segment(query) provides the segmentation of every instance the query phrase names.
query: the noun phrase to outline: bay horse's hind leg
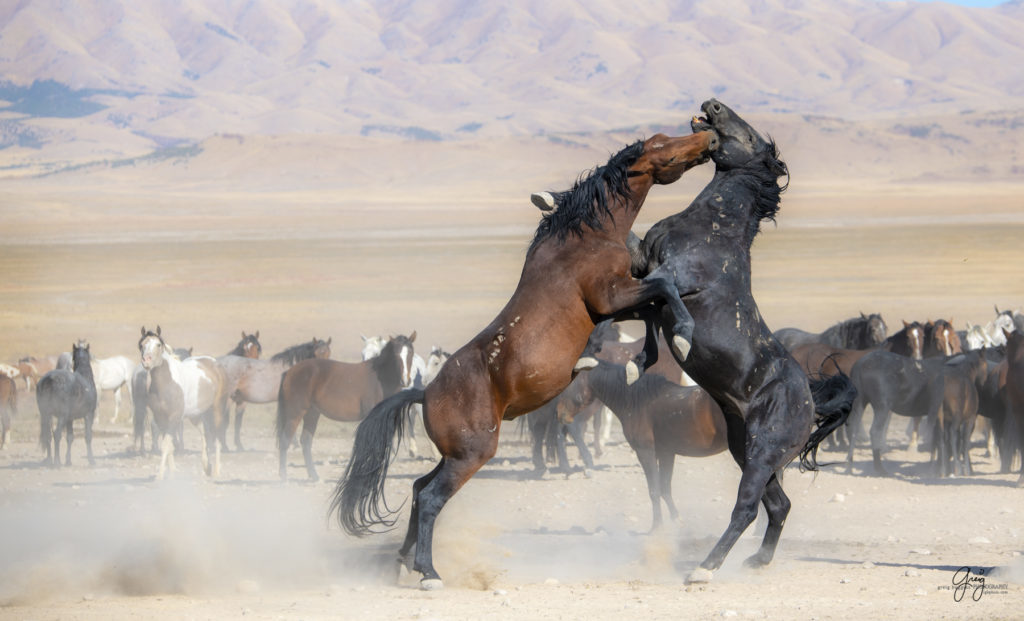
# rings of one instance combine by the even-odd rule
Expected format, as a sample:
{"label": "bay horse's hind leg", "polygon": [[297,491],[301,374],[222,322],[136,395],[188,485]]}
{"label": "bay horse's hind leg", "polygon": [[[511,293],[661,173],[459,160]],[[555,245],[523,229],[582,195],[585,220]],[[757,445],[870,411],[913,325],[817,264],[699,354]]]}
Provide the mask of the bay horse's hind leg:
{"label": "bay horse's hind leg", "polygon": [[315,407],[311,407],[303,418],[303,426],[300,440],[305,464],[310,482],[315,482],[319,481],[319,476],[314,466],[311,449],[313,439],[317,426],[320,415],[320,413]]}
{"label": "bay horse's hind leg", "polygon": [[408,529],[406,535],[405,539],[399,551],[399,563],[405,566],[408,564],[408,555],[412,548],[417,543],[419,512],[419,497],[420,493],[425,486],[430,483],[444,465],[443,457],[431,472],[419,478],[414,482]]}
{"label": "bay horse's hind leg", "polygon": [[[496,452],[498,443],[498,424],[492,429],[476,429],[472,436],[464,429],[452,429],[450,435],[461,444],[458,457],[446,455],[417,495],[417,521],[416,550],[414,558],[414,569],[422,574],[421,589],[430,590],[442,588],[443,584],[432,563],[432,546],[434,527],[437,516],[448,501]],[[458,425],[465,425],[468,421],[461,420]]]}

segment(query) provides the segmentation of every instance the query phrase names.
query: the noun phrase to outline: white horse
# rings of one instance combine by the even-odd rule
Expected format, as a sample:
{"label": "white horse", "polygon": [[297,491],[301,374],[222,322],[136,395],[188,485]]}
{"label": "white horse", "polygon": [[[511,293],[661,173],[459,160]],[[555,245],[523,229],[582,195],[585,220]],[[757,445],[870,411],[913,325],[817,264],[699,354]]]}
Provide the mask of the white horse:
{"label": "white horse", "polygon": [[1004,331],[1011,332],[1015,330],[1015,313],[1011,311],[1001,311],[995,306],[996,318],[982,326],[976,326],[968,323],[966,336],[968,348],[972,350],[984,347],[996,347],[1005,345],[1007,341]]}
{"label": "white horse", "polygon": [[117,422],[121,400],[122,389],[126,389],[129,403],[132,399],[132,389],[131,380],[135,371],[137,364],[125,356],[115,356],[107,358],[91,360],[91,364],[97,392],[108,391],[114,391],[114,412],[110,422]]}
{"label": "white horse", "polygon": [[[139,346],[142,364],[150,373],[148,405],[160,432],[161,462],[157,478],[162,479],[167,466],[174,471],[173,448],[173,435],[185,417],[198,427],[202,425],[202,440],[201,459],[206,475],[218,476],[220,471],[220,445],[216,440],[218,427],[225,421],[226,399],[224,374],[214,358],[207,356],[194,356],[181,361],[163,341],[158,325],[156,332],[148,332],[143,328]],[[209,450],[214,452],[213,466],[210,463]]]}

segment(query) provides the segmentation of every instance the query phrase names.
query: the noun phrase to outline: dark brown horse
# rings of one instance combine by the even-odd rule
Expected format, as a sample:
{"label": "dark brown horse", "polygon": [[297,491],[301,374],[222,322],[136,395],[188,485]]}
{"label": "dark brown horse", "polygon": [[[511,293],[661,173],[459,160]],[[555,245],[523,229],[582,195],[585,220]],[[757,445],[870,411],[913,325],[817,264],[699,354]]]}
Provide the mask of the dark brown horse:
{"label": "dark brown horse", "polygon": [[588,405],[595,398],[608,406],[621,422],[624,436],[637,455],[646,478],[653,511],[652,531],[662,524],[661,499],[665,501],[672,520],[679,516],[672,498],[671,487],[675,456],[705,457],[720,453],[728,449],[726,421],[720,408],[705,390],[695,386],[681,386],[649,372],[632,384],[626,384],[625,367],[601,361],[596,368],[579,374],[558,402],[559,418],[571,417]]}
{"label": "dark brown horse", "polygon": [[[246,403],[272,403],[277,401],[282,374],[299,361],[314,358],[329,359],[331,339],[323,340],[313,337],[311,341],[290,347],[276,354],[267,360],[260,360],[253,356],[232,354],[222,356],[216,360],[225,374],[227,395],[236,404],[234,424],[234,442],[236,450],[244,450],[241,440],[241,429]],[[222,449],[226,449],[226,424],[218,438]]]}
{"label": "dark brown horse", "polygon": [[391,338],[376,357],[357,363],[347,363],[321,358],[310,358],[298,362],[284,373],[279,382],[276,428],[280,460],[280,475],[283,481],[287,478],[286,463],[287,450],[301,421],[302,425],[301,443],[305,464],[310,480],[320,480],[313,464],[311,450],[312,442],[320,416],[343,422],[356,422],[362,420],[375,404],[397,392],[403,385],[406,362],[402,355],[413,352],[410,337],[400,335]]}
{"label": "dark brown horse", "polygon": [[928,418],[934,417],[933,452],[939,476],[956,476],[973,475],[973,470],[969,453],[970,441],[979,412],[979,394],[984,388],[988,375],[988,362],[981,351],[974,351],[941,358],[946,362],[936,369],[936,377],[934,381],[933,411]]}
{"label": "dark brown horse", "polygon": [[560,209],[544,215],[527,253],[519,284],[506,306],[487,327],[450,357],[434,381],[423,390],[409,389],[379,404],[358,427],[351,460],[337,488],[332,505],[345,531],[359,535],[369,534],[375,525],[393,525],[392,513],[383,503],[383,490],[395,436],[401,433],[407,409],[421,402],[426,431],[443,456],[435,469],[414,483],[409,529],[399,554],[405,561],[415,544],[414,570],[422,573],[422,588],[439,588],[443,585],[431,561],[434,523],[445,503],[497,452],[500,424],[536,409],[564,390],[596,324],[603,318],[659,300],[671,305],[676,348],[688,350],[693,324],[669,279],[662,277],[635,279],[631,274],[631,254],[626,244],[630,229],[651,187],[674,182],[688,169],[705,161],[718,140],[713,131],[682,137],[657,135],[627,147],[577,182],[571,190],[557,193]]}
{"label": "dark brown horse", "polygon": [[17,412],[17,385],[14,379],[6,375],[0,375],[0,449],[5,448],[9,444],[10,440],[11,419]]}
{"label": "dark brown horse", "polygon": [[1021,473],[1017,483],[1017,487],[1024,487],[1024,333],[1016,330],[1011,332],[1003,330],[1006,338],[1005,381],[1002,388],[1002,394],[1005,407],[1005,417],[1006,440],[1003,445],[1003,462],[1008,470],[1016,454],[1021,453]]}

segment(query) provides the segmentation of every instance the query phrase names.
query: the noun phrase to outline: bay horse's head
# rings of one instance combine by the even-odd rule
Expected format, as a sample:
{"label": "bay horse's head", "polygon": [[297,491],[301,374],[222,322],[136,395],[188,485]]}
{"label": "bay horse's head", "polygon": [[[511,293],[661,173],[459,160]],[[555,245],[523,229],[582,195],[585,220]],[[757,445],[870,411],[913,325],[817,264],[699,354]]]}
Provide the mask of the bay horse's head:
{"label": "bay horse's head", "polygon": [[560,424],[569,424],[573,422],[574,417],[578,414],[594,400],[589,378],[590,373],[585,371],[578,374],[560,396],[556,405],[556,414]]}
{"label": "bay horse's head", "polygon": [[928,341],[925,346],[930,351],[935,351],[945,356],[951,356],[962,351],[962,344],[960,339],[952,325],[952,320],[948,321],[940,318],[933,323],[929,322],[930,330],[926,330]]}
{"label": "bay horse's head", "polygon": [[658,133],[642,142],[643,147],[636,159],[627,169],[626,174],[629,178],[649,176],[653,184],[670,184],[676,181],[688,170],[700,164],[707,162],[713,151],[719,147],[719,139],[716,132],[708,129],[696,130],[689,136],[671,137]]}
{"label": "bay horse's head", "polygon": [[769,170],[776,178],[788,174],[788,170],[784,162],[778,159],[775,143],[766,139],[750,125],[726,105],[712,98],[701,105],[704,117],[695,116],[690,123],[694,132],[711,129],[717,132],[719,140],[718,148],[710,154],[718,170],[726,170],[747,166],[759,159],[764,160]]}
{"label": "bay horse's head", "polygon": [[148,330],[143,326],[141,330],[141,337],[138,344],[141,357],[141,362],[144,368],[151,369],[163,363],[163,355],[165,351],[169,349],[162,337],[160,326],[158,325],[155,332]]}

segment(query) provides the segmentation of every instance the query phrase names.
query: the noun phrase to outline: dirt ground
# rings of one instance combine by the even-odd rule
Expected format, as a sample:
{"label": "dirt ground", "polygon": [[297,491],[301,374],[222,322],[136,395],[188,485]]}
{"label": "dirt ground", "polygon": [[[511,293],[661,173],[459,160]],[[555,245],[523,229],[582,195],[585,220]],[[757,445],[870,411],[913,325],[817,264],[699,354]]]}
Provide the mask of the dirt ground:
{"label": "dirt ground", "polygon": [[[128,421],[110,422],[111,396],[101,399],[94,446],[98,464],[89,468],[79,425],[70,468],[42,468],[34,396],[23,394],[11,446],[0,455],[0,619],[448,619],[775,618],[780,619],[1019,618],[1024,585],[1023,494],[980,447],[974,449],[975,477],[939,480],[930,475],[926,453],[908,452],[901,418],[890,429],[892,479],[871,476],[866,448],[860,449],[853,474],[832,466],[815,475],[787,469],[784,484],[794,503],[774,564],[761,571],[744,570],[741,561],[758,547],[758,527],[751,527],[709,585],[685,587],[682,580],[705,556],[727,524],[740,473],[727,456],[676,461],[674,491],[683,519],[649,536],[650,506],[641,470],[617,428],[594,473],[532,479],[528,450],[515,423],[505,423],[499,454],[448,504],[438,523],[434,557],[447,589],[421,593],[413,580],[398,580],[395,559],[408,502],[394,531],[364,539],[349,538],[326,517],[327,500],[351,448],[352,425],[321,421],[313,448],[323,482],[306,484],[298,450],[289,452],[290,484],[279,483],[270,406],[250,406],[243,432],[249,451],[223,454],[221,476],[209,481],[199,471],[198,432],[186,428],[188,449],[173,480],[155,482],[156,457],[131,454]],[[297,200],[166,192],[153,202],[124,190],[8,184],[2,195],[11,218],[0,254],[0,361],[65,351],[76,338],[88,338],[95,356],[135,355],[140,325],[160,325],[171,344],[218,356],[232,348],[242,332],[260,330],[266,356],[315,336],[333,338],[333,358],[354,361],[363,335],[416,332],[420,351],[435,343],[453,351],[490,320],[514,288],[537,213],[521,204],[489,203],[477,212],[466,204],[420,202],[334,211],[325,197],[296,206]],[[857,194],[843,190],[790,191],[776,226],[766,225],[754,248],[754,291],[769,325],[821,329],[862,312],[881,312],[893,332],[903,319],[951,318],[958,328],[993,318],[993,305],[1016,308],[1024,303],[1020,266],[1023,211],[1019,189],[951,187],[925,195],[912,188]],[[406,500],[413,479],[431,469],[431,461],[404,457],[395,464],[387,493],[394,507]],[[144,221],[172,223],[162,234],[140,235],[128,217],[106,231],[100,215],[132,210]],[[645,207],[642,227],[679,208],[680,191]],[[962,566],[986,586],[961,598],[951,588]],[[59,227],[45,225],[46,214],[62,217]],[[290,210],[289,228],[280,228],[282,210]],[[824,452],[821,462],[840,460],[840,453]]]}

